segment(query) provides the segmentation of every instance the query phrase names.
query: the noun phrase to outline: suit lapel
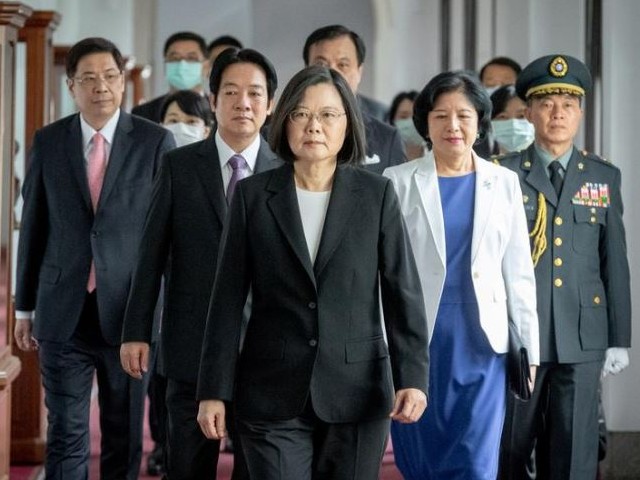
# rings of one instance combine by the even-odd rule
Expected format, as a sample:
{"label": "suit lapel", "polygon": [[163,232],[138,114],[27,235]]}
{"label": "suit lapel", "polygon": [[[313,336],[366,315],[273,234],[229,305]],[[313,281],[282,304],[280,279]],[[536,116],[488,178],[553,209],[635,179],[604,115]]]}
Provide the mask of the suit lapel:
{"label": "suit lapel", "polygon": [[267,200],[268,207],[272,213],[277,223],[309,277],[315,288],[316,284],[314,272],[311,262],[301,220],[293,175],[293,169],[292,165],[286,165],[276,170],[275,169],[266,189],[274,194]]}
{"label": "suit lapel", "polygon": [[326,216],[317,255],[314,265],[314,271],[317,279],[340,243],[349,225],[354,221],[353,216],[360,208],[361,197],[359,193],[360,186],[356,178],[356,172],[353,168],[337,166]]}
{"label": "suit lapel", "polygon": [[198,177],[202,184],[207,197],[220,222],[223,223],[227,212],[227,201],[224,192],[224,188],[219,157],[215,141],[215,135],[211,134],[201,145],[198,153],[200,157],[196,167],[199,173]]}
{"label": "suit lapel", "polygon": [[555,207],[558,205],[558,197],[552,185],[543,163],[536,154],[534,145],[532,144],[527,150],[522,160],[521,169],[530,171],[525,178],[526,183],[530,185],[537,191],[543,194],[548,202]]}
{"label": "suit lapel", "polygon": [[88,210],[93,213],[87,175],[87,169],[85,163],[81,128],[79,115],[75,115],[71,120],[68,127],[68,139],[63,144],[70,162],[72,172],[76,179],[83,199]]}
{"label": "suit lapel", "polygon": [[431,230],[438,255],[443,266],[446,265],[446,245],[444,227],[444,220],[440,198],[438,181],[434,158],[431,153],[421,159],[412,180],[415,184],[414,186],[419,194],[422,206],[427,218],[427,222]]}
{"label": "suit lapel", "polygon": [[492,174],[486,163],[474,154],[474,159],[476,174],[474,209],[474,220],[471,251],[471,258],[472,264],[475,259],[483,236],[490,218],[494,203],[496,187],[496,179],[494,174]]}
{"label": "suit lapel", "polygon": [[113,189],[116,184],[117,178],[124,164],[126,163],[133,141],[130,134],[133,129],[133,127],[130,115],[121,111],[117,126],[115,132],[104,180],[99,199],[98,208],[107,200]]}
{"label": "suit lapel", "polygon": [[272,152],[267,143],[262,137],[260,140],[260,146],[257,157],[256,162],[255,169],[255,173],[260,173],[277,167],[282,164],[278,159],[278,157]]}

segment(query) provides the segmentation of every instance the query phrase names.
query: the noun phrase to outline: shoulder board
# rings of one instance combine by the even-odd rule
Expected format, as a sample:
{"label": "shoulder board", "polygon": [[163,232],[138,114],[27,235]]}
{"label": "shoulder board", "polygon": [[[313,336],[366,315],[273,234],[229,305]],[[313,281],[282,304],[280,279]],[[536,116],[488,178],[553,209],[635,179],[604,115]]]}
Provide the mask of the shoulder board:
{"label": "shoulder board", "polygon": [[586,151],[587,150],[580,150],[581,155],[586,159],[595,161],[609,166],[613,166],[613,165],[611,161],[600,156],[594,153]]}

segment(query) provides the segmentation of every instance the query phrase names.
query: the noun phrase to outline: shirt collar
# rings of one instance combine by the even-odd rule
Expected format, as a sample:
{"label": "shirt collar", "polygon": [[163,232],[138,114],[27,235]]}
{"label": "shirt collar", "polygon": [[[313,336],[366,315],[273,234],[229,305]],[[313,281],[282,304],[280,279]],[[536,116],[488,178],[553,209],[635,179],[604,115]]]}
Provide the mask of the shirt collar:
{"label": "shirt collar", "polygon": [[260,134],[256,135],[255,139],[241,152],[235,152],[222,138],[218,130],[215,132],[215,140],[219,157],[220,165],[224,168],[228,161],[232,156],[238,154],[243,156],[251,171],[254,172],[261,139]]}
{"label": "shirt collar", "polygon": [[552,161],[556,160],[559,161],[564,171],[566,171],[573,151],[573,147],[569,148],[565,153],[556,158],[554,158],[552,154],[547,151],[538,144],[534,142],[534,147],[537,154],[546,169],[548,168]]}
{"label": "shirt collar", "polygon": [[[115,132],[120,115],[120,109],[117,109],[116,111],[100,131],[100,132],[110,146],[112,145]],[[83,150],[86,151],[94,135],[97,131],[90,125],[86,121],[80,112],[80,119],[83,142]]]}

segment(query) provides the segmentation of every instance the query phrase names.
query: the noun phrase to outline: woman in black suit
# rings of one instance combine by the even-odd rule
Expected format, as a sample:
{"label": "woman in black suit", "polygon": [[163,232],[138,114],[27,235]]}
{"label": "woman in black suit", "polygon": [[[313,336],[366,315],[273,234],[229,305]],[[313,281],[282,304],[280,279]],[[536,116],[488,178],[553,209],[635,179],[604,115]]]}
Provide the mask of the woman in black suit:
{"label": "woman in black suit", "polygon": [[[234,401],[240,433],[252,479],[377,479],[391,418],[404,422],[416,422],[426,407],[428,364],[426,321],[417,271],[395,192],[390,181],[356,166],[364,157],[364,135],[356,101],[343,77],[325,67],[314,66],[297,73],[286,87],[273,117],[270,145],[287,163],[278,169],[243,180],[237,185],[223,238],[204,339],[198,389],[200,427],[208,438],[225,437],[224,402]],[[241,353],[239,349],[242,313],[250,286],[252,291],[252,312]],[[384,323],[379,312],[383,305]]]}

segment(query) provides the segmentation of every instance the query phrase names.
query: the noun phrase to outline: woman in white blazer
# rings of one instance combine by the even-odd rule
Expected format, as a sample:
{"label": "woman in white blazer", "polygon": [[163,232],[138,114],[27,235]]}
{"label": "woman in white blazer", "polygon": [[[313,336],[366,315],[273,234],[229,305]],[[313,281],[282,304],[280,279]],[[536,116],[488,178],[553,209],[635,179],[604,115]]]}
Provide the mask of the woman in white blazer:
{"label": "woman in white blazer", "polygon": [[506,392],[506,353],[508,349],[508,318],[514,322],[529,352],[533,378],[539,359],[539,346],[534,273],[518,177],[507,169],[485,161],[474,153],[472,145],[490,129],[491,104],[487,94],[474,78],[462,72],[445,72],[433,78],[417,98],[414,109],[414,124],[431,149],[422,158],[384,170],[384,174],[394,182],[410,236],[424,296],[430,340],[430,369],[429,406],[419,423],[411,425],[393,424],[392,431],[396,463],[406,479],[496,479],[500,439],[504,419]]}

